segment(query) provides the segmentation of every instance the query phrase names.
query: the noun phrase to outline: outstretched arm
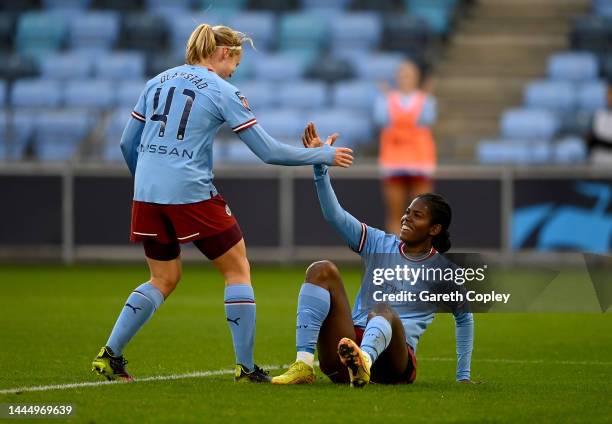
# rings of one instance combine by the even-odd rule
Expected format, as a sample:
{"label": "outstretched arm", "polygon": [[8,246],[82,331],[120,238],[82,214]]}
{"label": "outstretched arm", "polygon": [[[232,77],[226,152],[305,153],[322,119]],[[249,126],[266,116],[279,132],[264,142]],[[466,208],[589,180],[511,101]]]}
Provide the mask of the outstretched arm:
{"label": "outstretched arm", "polygon": [[455,312],[454,316],[456,324],[456,347],[457,359],[456,380],[462,382],[470,382],[471,380],[470,370],[471,366],[471,355],[473,350],[474,328],[473,316],[472,313],[462,312]]}
{"label": "outstretched arm", "polygon": [[[327,165],[314,165],[314,174],[315,184],[324,219],[333,227],[353,250],[358,251],[362,240],[364,225],[341,207],[331,185],[328,169]],[[334,134],[328,138],[325,143],[322,142],[317,133],[314,125],[311,121],[307,126],[302,137],[302,141],[307,150],[317,150],[333,145],[339,134]]]}
{"label": "outstretched arm", "polygon": [[255,124],[237,133],[239,138],[263,161],[269,164],[288,165],[306,165],[323,164],[327,165],[347,167],[351,165],[352,161],[351,149],[343,148],[334,148],[329,145],[324,146],[320,149],[305,149],[292,146],[279,142],[269,135],[259,124]]}
{"label": "outstretched arm", "polygon": [[144,126],[144,118],[139,115],[134,116],[135,112],[132,112],[132,116],[129,120],[122,134],[120,145],[123,156],[129,169],[133,176],[135,175],[138,153],[137,149],[140,142],[142,133]]}

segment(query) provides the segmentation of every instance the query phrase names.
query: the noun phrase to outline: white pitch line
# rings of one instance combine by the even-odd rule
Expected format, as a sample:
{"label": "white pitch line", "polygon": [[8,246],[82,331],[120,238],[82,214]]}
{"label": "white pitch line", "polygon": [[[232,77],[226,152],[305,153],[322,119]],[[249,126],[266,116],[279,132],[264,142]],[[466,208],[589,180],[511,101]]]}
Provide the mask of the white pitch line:
{"label": "white pitch line", "polygon": [[[139,378],[133,382],[115,381],[99,381],[40,386],[36,386],[4,389],[0,390],[0,394],[13,394],[20,393],[71,389],[76,388],[93,387],[122,384],[130,384],[154,381],[163,381],[196,378],[201,378],[224,375],[233,375],[234,369],[221,369],[223,370],[199,371],[182,374],[161,375]],[[564,365],[580,365],[611,366],[612,362],[590,361],[556,361],[534,360],[506,359],[479,358],[472,361],[475,362],[497,363],[520,364],[541,364]],[[425,357],[416,359],[420,361],[451,362],[456,361],[456,358],[433,357]],[[262,368],[272,370],[288,368],[290,364],[283,365],[263,365]],[[319,362],[315,362],[316,367]]]}

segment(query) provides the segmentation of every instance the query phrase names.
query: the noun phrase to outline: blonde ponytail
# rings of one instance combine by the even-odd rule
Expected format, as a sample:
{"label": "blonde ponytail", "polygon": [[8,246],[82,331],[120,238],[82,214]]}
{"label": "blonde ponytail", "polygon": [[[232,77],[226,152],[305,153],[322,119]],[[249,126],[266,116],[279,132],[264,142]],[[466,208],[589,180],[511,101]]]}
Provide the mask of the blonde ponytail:
{"label": "blonde ponytail", "polygon": [[211,26],[207,24],[200,24],[192,33],[187,43],[186,52],[186,64],[196,64],[201,61],[210,58],[215,51],[217,47],[225,47],[230,49],[232,55],[240,54],[243,43],[248,42],[253,48],[253,43],[251,38],[240,32],[232,29],[226,26]]}

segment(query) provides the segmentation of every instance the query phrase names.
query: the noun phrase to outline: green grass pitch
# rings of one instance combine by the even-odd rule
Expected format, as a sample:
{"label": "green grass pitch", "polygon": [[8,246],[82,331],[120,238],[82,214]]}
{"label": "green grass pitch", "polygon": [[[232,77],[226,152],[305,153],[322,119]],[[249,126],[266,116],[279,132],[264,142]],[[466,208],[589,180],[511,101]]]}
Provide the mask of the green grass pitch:
{"label": "green grass pitch", "polygon": [[[1,392],[12,388],[100,381],[90,371],[90,362],[106,339],[129,291],[149,277],[144,266],[83,266],[66,268],[57,266],[0,266],[0,404],[74,404],[76,412],[71,422],[102,423],[195,422],[317,422],[612,422],[612,314],[480,314],[475,317],[475,345],[472,367],[473,378],[485,382],[479,385],[461,385],[454,382],[454,323],[451,316],[439,315],[418,344],[418,380],[411,386],[368,386],[363,391],[331,384],[322,374],[312,386],[279,387],[270,385],[237,385],[227,373],[188,378],[16,393]],[[222,280],[211,267],[186,265],[179,288],[127,348],[128,370],[137,378],[231,369],[233,362],[231,339],[224,316]],[[255,358],[259,364],[286,364],[294,360],[294,334],[296,299],[305,267],[253,269],[258,314]],[[354,297],[359,281],[359,268],[341,267],[350,298]],[[509,273],[512,278],[529,278],[528,271]],[[272,369],[272,376],[281,373],[281,369]]]}

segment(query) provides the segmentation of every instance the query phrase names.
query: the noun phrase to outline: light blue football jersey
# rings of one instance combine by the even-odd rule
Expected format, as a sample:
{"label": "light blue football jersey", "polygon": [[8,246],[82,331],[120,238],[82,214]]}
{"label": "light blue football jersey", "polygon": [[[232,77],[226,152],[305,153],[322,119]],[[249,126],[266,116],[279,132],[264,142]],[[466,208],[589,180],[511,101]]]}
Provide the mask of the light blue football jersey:
{"label": "light blue football jersey", "polygon": [[237,88],[217,75],[214,71],[198,65],[183,65],[167,70],[148,81],[132,113],[121,140],[121,148],[129,168],[135,176],[134,200],[163,204],[186,204],[207,200],[217,192],[213,184],[213,141],[221,126],[226,122],[255,154],[268,163],[285,165],[332,164],[335,156],[335,148],[328,146],[317,149],[298,148],[281,143],[272,138],[258,125],[247,100]]}

